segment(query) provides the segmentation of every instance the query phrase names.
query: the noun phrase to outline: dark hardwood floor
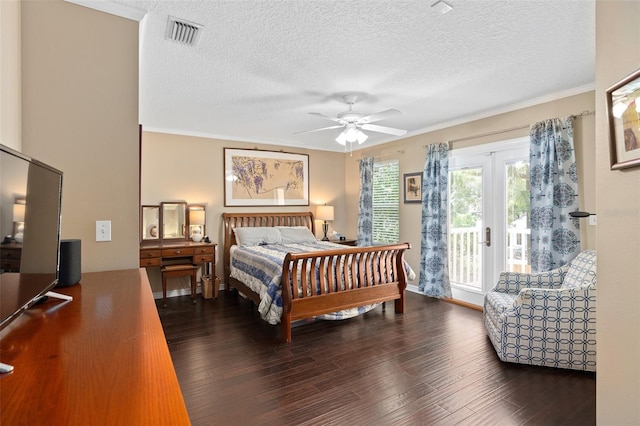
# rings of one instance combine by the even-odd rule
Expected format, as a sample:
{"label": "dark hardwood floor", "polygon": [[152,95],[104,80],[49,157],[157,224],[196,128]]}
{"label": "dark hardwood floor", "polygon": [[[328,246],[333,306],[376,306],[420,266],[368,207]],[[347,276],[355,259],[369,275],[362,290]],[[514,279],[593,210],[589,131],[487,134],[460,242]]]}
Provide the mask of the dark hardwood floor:
{"label": "dark hardwood floor", "polygon": [[482,313],[465,307],[408,293],[406,314],[396,315],[391,305],[384,311],[379,307],[361,317],[338,322],[320,321],[295,327],[290,345],[276,341],[278,329],[263,322],[250,302],[221,291],[218,300],[199,299],[194,306],[189,296],[170,298],[166,309],[157,301],[158,309],[190,417],[193,425],[248,425],[261,424],[308,425],[595,425],[595,373],[501,363],[484,332]]}

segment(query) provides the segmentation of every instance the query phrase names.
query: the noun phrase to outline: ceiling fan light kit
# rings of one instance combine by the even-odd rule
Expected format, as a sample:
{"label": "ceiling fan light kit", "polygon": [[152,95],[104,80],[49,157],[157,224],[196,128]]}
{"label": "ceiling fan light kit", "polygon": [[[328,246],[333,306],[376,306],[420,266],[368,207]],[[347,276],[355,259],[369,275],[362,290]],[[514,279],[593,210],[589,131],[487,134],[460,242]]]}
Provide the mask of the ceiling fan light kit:
{"label": "ceiling fan light kit", "polygon": [[341,145],[346,146],[347,141],[352,144],[356,142],[360,144],[364,143],[369,137],[361,130],[366,130],[398,136],[406,135],[406,130],[370,124],[396,115],[401,115],[400,111],[393,109],[383,111],[365,116],[359,112],[353,111],[353,106],[357,100],[357,95],[349,94],[342,97],[349,107],[349,110],[341,113],[335,117],[320,113],[309,113],[339,123],[337,125],[301,132],[296,134],[309,133],[319,131],[340,128],[344,129],[335,140]]}
{"label": "ceiling fan light kit", "polygon": [[344,146],[346,145],[346,142],[353,143],[357,141],[359,145],[363,143],[369,138],[366,134],[357,128],[357,126],[353,123],[348,123],[344,131],[336,138],[336,142]]}

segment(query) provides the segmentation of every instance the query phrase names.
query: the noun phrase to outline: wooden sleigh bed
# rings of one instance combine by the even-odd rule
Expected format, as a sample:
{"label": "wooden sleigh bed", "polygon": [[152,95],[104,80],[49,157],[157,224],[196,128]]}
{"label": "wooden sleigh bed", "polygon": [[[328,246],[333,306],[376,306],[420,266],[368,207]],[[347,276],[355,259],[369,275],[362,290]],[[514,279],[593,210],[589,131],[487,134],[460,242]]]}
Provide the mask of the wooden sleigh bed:
{"label": "wooden sleigh bed", "polygon": [[[281,288],[282,308],[282,315],[280,319],[280,338],[286,342],[291,342],[291,322],[297,320],[354,308],[394,300],[395,313],[403,313],[405,309],[405,291],[407,283],[407,273],[404,260],[404,252],[411,247],[409,243],[368,247],[357,247],[339,246],[325,250],[302,253],[286,253],[282,266],[281,283],[288,283]],[[235,288],[259,305],[261,301],[260,295],[243,282],[231,276],[231,248],[237,244],[234,229],[244,227],[307,227],[315,236],[315,224],[312,212],[295,212],[291,213],[223,213],[224,239],[224,259],[225,289]]]}

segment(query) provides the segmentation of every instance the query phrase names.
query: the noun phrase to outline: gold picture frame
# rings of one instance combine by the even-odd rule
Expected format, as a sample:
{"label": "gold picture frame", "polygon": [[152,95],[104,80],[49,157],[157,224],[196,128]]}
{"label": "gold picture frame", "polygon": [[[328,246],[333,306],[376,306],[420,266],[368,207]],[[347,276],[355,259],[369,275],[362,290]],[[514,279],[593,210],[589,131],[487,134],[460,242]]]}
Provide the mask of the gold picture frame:
{"label": "gold picture frame", "polygon": [[225,206],[309,206],[309,156],[305,154],[299,154],[265,150],[224,148],[224,172]]}
{"label": "gold picture frame", "polygon": [[610,150],[611,170],[640,166],[640,69],[612,86],[606,91],[607,115],[610,137]]}

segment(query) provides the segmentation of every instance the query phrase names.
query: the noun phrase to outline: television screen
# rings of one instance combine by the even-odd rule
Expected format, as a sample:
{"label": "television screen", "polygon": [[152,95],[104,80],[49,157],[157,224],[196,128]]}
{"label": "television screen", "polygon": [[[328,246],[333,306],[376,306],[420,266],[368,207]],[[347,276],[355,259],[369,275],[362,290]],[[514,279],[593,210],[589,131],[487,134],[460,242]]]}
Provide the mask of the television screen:
{"label": "television screen", "polygon": [[0,145],[0,319],[0,331],[21,313],[57,284],[59,267],[62,172],[4,146]]}

